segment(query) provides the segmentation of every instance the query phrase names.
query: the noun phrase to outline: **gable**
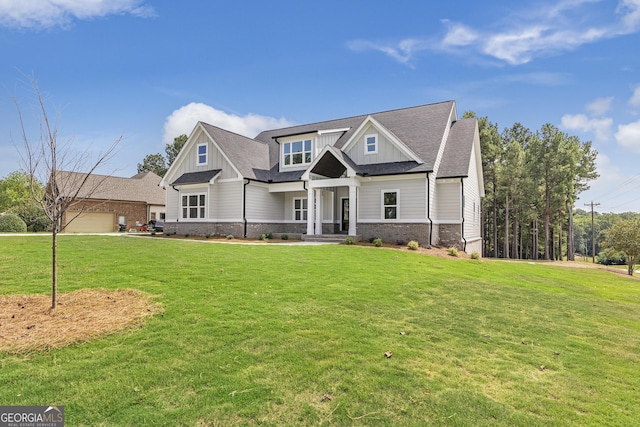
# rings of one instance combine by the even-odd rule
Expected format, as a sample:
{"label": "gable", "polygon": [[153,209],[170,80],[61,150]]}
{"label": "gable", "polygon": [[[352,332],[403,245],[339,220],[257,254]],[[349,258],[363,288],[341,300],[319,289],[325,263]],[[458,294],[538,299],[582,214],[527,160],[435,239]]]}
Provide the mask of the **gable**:
{"label": "gable", "polygon": [[357,164],[362,165],[414,161],[418,161],[417,156],[413,153],[385,129],[381,129],[373,120],[367,120],[358,132],[354,134],[351,140],[343,147],[343,151]]}

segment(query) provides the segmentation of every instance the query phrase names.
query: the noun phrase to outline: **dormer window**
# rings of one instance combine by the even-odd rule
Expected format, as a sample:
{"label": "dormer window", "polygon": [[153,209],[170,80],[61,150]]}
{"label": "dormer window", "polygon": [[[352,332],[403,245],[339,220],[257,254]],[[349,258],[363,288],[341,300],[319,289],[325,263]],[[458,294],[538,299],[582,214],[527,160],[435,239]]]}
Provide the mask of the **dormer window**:
{"label": "dormer window", "polygon": [[376,134],[372,134],[368,135],[365,135],[365,155],[368,154],[377,154],[378,150],[378,135]]}
{"label": "dormer window", "polygon": [[207,144],[198,144],[197,147],[197,164],[200,165],[206,165],[207,163]]}
{"label": "dormer window", "polygon": [[284,166],[289,166],[310,164],[312,160],[312,139],[307,139],[302,141],[297,141],[282,143],[283,155],[283,162]]}

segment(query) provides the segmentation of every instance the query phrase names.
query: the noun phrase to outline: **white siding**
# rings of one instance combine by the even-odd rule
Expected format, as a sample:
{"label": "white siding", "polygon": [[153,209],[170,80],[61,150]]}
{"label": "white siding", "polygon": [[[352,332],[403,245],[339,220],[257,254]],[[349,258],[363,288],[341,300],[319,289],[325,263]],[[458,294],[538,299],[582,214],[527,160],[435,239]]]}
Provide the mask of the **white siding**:
{"label": "white siding", "polygon": [[426,220],[426,179],[422,174],[420,178],[408,179],[382,179],[363,182],[359,190],[358,220],[382,220],[382,192],[396,190],[399,192],[398,199],[398,221],[407,220]]}
{"label": "white siding", "polygon": [[215,209],[217,213],[217,217],[214,219],[225,221],[237,221],[242,220],[243,192],[243,183],[242,179],[237,181],[223,182],[218,182],[212,187],[215,187],[215,198],[211,201],[216,204]]}
{"label": "white siding", "polygon": [[479,238],[481,234],[480,206],[481,200],[479,192],[478,173],[475,158],[475,146],[472,150],[469,171],[468,173],[469,177],[464,180],[465,211],[464,234],[465,239]]}
{"label": "white siding", "polygon": [[[403,153],[390,141],[372,125],[368,125],[358,134],[355,142],[346,153],[356,164],[372,164],[396,162],[402,162],[412,160]],[[376,133],[378,137],[377,146],[377,154],[365,154],[365,135],[370,135]]]}
{"label": "white siding", "polygon": [[268,186],[252,182],[245,186],[246,194],[246,216],[248,221],[280,221],[284,219],[285,193],[269,193]]}
{"label": "white siding", "polygon": [[165,220],[169,222],[173,221],[174,222],[176,221],[179,215],[179,192],[174,190],[171,186],[166,188],[166,215]]}
{"label": "white siding", "polygon": [[440,182],[436,184],[436,206],[434,219],[441,221],[459,221],[461,218],[461,183],[459,179],[453,182],[441,183]]}
{"label": "white siding", "polygon": [[338,133],[330,133],[326,134],[318,135],[315,140],[316,141],[314,154],[314,158],[321,152],[324,147],[328,145],[333,146],[338,139],[342,136],[342,132]]}
{"label": "white siding", "polygon": [[293,198],[302,198],[306,199],[308,197],[308,193],[305,191],[295,192],[285,193],[284,213],[284,217],[285,221],[294,221],[294,211]]}
{"label": "white siding", "polygon": [[443,136],[436,158],[434,165],[434,173],[437,177],[437,175],[442,158],[451,127],[451,123],[457,119],[456,115],[457,116],[455,108],[455,103],[450,113],[449,119],[445,126],[445,130]]}

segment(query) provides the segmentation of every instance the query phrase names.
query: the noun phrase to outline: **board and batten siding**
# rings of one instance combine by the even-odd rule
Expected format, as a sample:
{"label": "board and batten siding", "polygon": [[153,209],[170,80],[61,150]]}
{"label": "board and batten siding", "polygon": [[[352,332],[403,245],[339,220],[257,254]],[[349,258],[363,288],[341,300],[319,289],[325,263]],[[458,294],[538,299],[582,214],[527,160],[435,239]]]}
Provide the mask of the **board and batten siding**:
{"label": "board and batten siding", "polygon": [[180,204],[179,200],[180,200],[179,192],[175,190],[169,185],[166,189],[165,196],[166,203],[165,210],[165,221],[169,222],[174,221],[174,222],[178,219],[179,215]]}
{"label": "board and batten siding", "polygon": [[333,146],[338,139],[342,136],[342,132],[333,132],[335,133],[330,133],[319,135],[315,138],[315,143],[314,158],[321,152],[324,147],[328,145]]}
{"label": "board and batten siding", "polygon": [[423,174],[412,179],[390,179],[386,178],[363,182],[359,190],[358,220],[383,220],[382,207],[382,191],[398,191],[398,216],[396,221],[409,220],[407,221],[418,220],[424,221],[426,218],[426,189],[427,181]]}
{"label": "board and batten siding", "polygon": [[[222,154],[215,146],[207,135],[203,132],[200,129],[186,148],[188,151],[176,170],[172,171],[172,175],[168,179],[169,184],[185,173],[198,172],[217,169],[221,169],[221,173],[217,179],[237,178],[238,176],[235,170]],[[207,144],[207,165],[197,165],[197,149],[199,144]]]}
{"label": "board and batten siding", "polygon": [[433,219],[440,221],[461,221],[461,183],[459,179],[455,180],[456,181],[448,180],[445,182],[438,182],[436,185],[436,205],[435,214]]}
{"label": "board and batten siding", "polygon": [[464,235],[465,239],[473,239],[481,237],[481,210],[480,206],[481,202],[481,198],[479,192],[478,172],[475,157],[475,147],[473,147],[471,155],[471,159],[468,174],[468,178],[464,178],[465,212]]}
{"label": "board and batten siding", "polygon": [[267,185],[252,182],[244,187],[246,192],[246,217],[248,221],[258,222],[277,221],[282,221],[284,217],[284,193],[270,193]]}
{"label": "board and batten siding", "polygon": [[[368,125],[356,135],[356,143],[345,153],[357,164],[362,165],[410,161],[411,159],[402,152],[380,132],[373,125]],[[365,136],[377,134],[377,154],[365,154]]]}

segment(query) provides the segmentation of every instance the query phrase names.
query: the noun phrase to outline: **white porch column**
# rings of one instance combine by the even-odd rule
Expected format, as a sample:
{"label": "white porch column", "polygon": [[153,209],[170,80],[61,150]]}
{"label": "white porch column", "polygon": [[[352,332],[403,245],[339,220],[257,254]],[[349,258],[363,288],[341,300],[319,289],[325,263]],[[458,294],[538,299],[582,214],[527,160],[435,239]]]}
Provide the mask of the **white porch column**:
{"label": "white porch column", "polygon": [[316,200],[315,207],[316,229],[316,235],[323,235],[322,230],[323,208],[322,204],[323,192],[322,190],[315,190]]}
{"label": "white porch column", "polygon": [[356,235],[357,209],[357,187],[354,185],[349,185],[349,228],[348,233],[351,237]]}
{"label": "white porch column", "polygon": [[307,204],[307,235],[314,235],[314,199],[315,191],[310,185],[308,189]]}

